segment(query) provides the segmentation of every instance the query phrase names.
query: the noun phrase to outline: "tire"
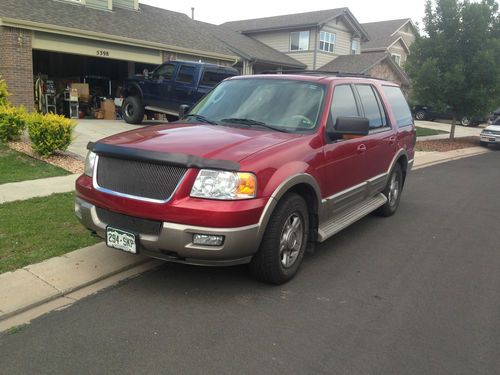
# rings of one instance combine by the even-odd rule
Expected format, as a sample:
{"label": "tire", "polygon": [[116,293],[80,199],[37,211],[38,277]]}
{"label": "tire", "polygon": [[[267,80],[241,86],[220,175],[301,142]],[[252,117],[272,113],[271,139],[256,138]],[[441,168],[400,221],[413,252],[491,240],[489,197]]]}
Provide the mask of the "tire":
{"label": "tire", "polygon": [[469,118],[464,116],[460,120],[460,124],[465,127],[471,126],[471,122],[470,122]]}
{"label": "tire", "polygon": [[425,111],[420,110],[415,113],[415,119],[420,121],[425,120],[426,116],[426,115]]}
{"label": "tire", "polygon": [[391,216],[397,211],[401,197],[403,186],[403,175],[401,167],[399,163],[396,164],[392,171],[388,180],[387,184],[382,193],[386,196],[387,200],[385,204],[375,211],[377,215],[385,217]]}
{"label": "tire", "polygon": [[294,277],[298,271],[305,253],[309,237],[309,222],[308,209],[306,203],[302,197],[294,193],[289,193],[282,198],[272,214],[264,234],[259,250],[253,258],[250,264],[250,271],[256,279],[266,282],[278,285],[285,283]]}
{"label": "tire", "polygon": [[481,141],[479,142],[480,146],[484,147],[488,147],[489,143],[487,142]]}
{"label": "tire", "polygon": [[139,124],[142,122],[144,115],[144,107],[141,100],[138,96],[129,96],[124,100],[123,105],[123,118],[127,123],[132,124]]}

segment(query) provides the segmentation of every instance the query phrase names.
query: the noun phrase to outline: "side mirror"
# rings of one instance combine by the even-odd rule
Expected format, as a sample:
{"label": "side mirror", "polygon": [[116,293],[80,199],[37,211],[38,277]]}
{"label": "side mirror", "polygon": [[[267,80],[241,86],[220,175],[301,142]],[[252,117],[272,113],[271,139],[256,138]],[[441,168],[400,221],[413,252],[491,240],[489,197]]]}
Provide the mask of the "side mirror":
{"label": "side mirror", "polygon": [[179,119],[184,119],[190,110],[190,106],[188,105],[180,105],[179,110]]}
{"label": "side mirror", "polygon": [[327,129],[327,133],[330,139],[334,140],[340,138],[344,135],[365,136],[369,134],[369,121],[367,118],[357,117],[338,117],[335,126],[331,129]]}

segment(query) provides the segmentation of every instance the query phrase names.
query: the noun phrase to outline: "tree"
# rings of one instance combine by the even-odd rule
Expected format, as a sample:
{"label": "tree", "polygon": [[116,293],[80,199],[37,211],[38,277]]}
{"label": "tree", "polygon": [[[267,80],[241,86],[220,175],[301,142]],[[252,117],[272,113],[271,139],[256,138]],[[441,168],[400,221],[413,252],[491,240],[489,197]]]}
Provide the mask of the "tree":
{"label": "tree", "polygon": [[418,38],[411,48],[411,53],[406,63],[405,68],[412,81],[412,99],[424,104],[431,104],[440,110],[450,106],[453,113],[453,118],[450,135],[450,139],[454,139],[456,119],[465,116],[483,116],[500,104],[500,18],[498,5],[495,0],[483,0],[477,3],[472,3],[467,0],[437,0],[435,7],[431,0],[427,0],[425,7],[424,27],[426,35]]}

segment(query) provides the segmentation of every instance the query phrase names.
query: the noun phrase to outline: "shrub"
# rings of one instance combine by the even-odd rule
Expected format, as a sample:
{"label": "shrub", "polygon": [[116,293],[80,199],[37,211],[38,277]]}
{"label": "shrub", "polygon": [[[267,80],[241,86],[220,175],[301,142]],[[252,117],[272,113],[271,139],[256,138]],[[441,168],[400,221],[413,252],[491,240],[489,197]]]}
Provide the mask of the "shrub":
{"label": "shrub", "polygon": [[26,123],[27,113],[23,107],[18,108],[5,105],[0,105],[0,141],[6,142],[9,141],[17,140],[25,129],[26,127]]}
{"label": "shrub", "polygon": [[8,104],[8,96],[10,95],[8,92],[7,88],[7,84],[4,79],[0,76],[0,106],[7,106]]}
{"label": "shrub", "polygon": [[73,139],[73,130],[76,124],[73,120],[64,117],[59,115],[50,114],[44,115],[38,113],[34,113],[29,116],[28,123],[28,131],[33,149],[43,156],[47,156],[51,155],[57,151],[65,151],[71,143]]}

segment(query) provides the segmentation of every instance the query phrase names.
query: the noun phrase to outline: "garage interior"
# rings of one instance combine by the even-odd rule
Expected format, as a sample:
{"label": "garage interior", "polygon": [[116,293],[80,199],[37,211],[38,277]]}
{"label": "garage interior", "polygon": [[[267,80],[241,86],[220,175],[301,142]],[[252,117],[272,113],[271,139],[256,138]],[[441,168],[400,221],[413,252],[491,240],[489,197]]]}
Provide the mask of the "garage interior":
{"label": "garage interior", "polygon": [[44,113],[56,113],[72,118],[84,118],[113,119],[120,118],[121,90],[124,79],[131,75],[143,73],[144,69],[153,70],[157,65],[105,58],[33,49],[33,66],[35,98],[36,109]]}

